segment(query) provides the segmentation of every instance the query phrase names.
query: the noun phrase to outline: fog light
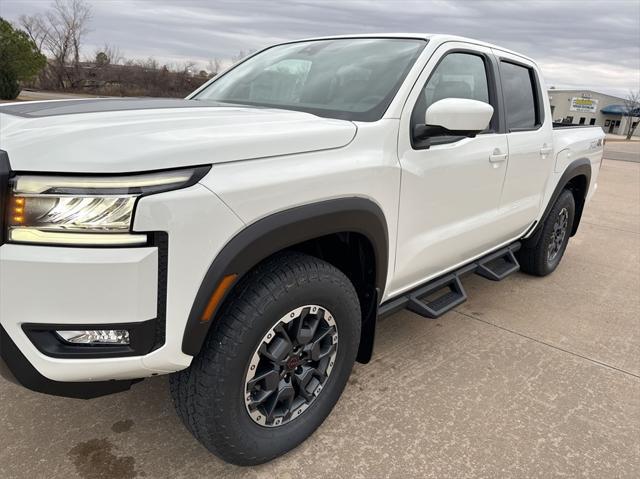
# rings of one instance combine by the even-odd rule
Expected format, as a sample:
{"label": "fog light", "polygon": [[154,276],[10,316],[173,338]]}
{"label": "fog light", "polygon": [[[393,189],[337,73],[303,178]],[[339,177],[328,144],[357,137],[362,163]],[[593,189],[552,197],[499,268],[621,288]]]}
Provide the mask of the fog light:
{"label": "fog light", "polygon": [[65,341],[69,343],[76,344],[103,345],[127,345],[130,343],[129,332],[126,330],[85,330],[83,331],[56,331],[57,335]]}

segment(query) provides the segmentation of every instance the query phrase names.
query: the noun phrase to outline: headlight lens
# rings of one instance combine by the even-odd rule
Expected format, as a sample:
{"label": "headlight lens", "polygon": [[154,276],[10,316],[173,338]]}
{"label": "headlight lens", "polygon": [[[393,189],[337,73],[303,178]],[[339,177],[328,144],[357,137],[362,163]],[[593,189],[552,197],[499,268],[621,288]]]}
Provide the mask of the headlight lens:
{"label": "headlight lens", "polygon": [[53,176],[19,175],[12,180],[8,222],[8,239],[13,242],[111,245],[124,244],[144,244],[147,240],[146,235],[131,233],[133,215],[137,199],[141,196],[185,187],[196,183],[205,175],[209,167],[192,168],[154,173],[107,177]]}
{"label": "headlight lens", "polygon": [[109,196],[72,196],[42,195],[40,196],[22,196],[14,198],[14,211],[10,226],[15,227],[26,225],[44,230],[77,231],[128,232],[135,202],[136,196],[113,197]]}

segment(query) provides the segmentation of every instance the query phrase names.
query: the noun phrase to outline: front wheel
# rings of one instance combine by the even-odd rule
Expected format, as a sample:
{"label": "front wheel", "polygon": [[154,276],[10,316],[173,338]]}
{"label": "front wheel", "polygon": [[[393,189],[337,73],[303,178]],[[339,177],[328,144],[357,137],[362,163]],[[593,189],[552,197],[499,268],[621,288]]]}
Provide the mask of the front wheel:
{"label": "front wheel", "polygon": [[575,212],[575,202],[572,192],[568,190],[563,190],[543,224],[540,234],[534,244],[525,242],[522,248],[518,251],[517,256],[521,266],[521,270],[526,273],[539,276],[545,276],[553,272],[557,267],[564,254],[571,234]]}
{"label": "front wheel", "polygon": [[177,410],[188,428],[205,447],[226,461],[240,465],[260,464],[285,453],[305,440],[328,416],[343,391],[356,357],[360,335],[360,307],[355,289],[345,275],[330,264],[316,258],[298,253],[282,253],[264,262],[242,279],[218,316],[201,351],[188,370],[172,375],[171,388]]}

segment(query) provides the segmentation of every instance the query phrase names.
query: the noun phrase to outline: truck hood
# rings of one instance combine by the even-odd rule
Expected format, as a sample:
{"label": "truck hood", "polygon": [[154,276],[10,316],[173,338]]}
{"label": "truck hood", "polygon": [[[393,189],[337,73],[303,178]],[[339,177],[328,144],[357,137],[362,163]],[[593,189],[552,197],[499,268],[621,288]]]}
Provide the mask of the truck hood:
{"label": "truck hood", "polygon": [[285,110],[249,107],[191,100],[153,99],[91,99],[17,103],[0,105],[0,148],[8,153],[12,169],[19,171],[91,173],[110,173],[140,171],[253,159],[338,148],[346,145],[355,137],[356,127],[352,122],[322,118],[307,113]]}

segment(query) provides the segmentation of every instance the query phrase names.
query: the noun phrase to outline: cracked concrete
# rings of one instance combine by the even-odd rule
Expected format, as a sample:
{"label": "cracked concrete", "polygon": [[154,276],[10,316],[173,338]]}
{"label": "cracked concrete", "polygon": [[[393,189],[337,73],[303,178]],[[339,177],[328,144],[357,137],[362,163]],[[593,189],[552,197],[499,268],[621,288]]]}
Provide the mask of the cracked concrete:
{"label": "cracked concrete", "polygon": [[405,311],[380,321],[374,360],[368,365],[357,365],[344,395],[327,421],[309,440],[286,456],[257,468],[239,468],[225,464],[209,454],[185,430],[173,412],[165,378],[148,379],[125,393],[88,401],[54,398],[30,392],[0,378],[0,478],[201,478],[283,478],[304,477],[367,478],[549,477],[640,478],[640,163],[606,161],[602,169],[599,190],[585,215],[578,235],[571,242],[557,273],[544,279],[517,274],[498,284],[470,276],[465,281],[470,300],[438,321],[429,321]]}

